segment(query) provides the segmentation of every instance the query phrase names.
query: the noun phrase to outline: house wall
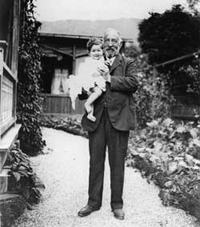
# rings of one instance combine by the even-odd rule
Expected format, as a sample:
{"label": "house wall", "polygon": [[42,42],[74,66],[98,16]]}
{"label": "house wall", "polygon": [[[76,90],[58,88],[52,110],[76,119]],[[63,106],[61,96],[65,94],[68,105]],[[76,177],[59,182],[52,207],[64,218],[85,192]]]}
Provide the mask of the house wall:
{"label": "house wall", "polygon": [[15,212],[16,206],[16,202],[15,198],[22,199],[18,194],[13,195],[9,188],[9,184],[15,184],[9,180],[10,171],[9,167],[5,165],[6,160],[9,153],[12,148],[18,137],[18,133],[21,126],[18,124],[16,124],[16,118],[17,80],[18,58],[19,34],[20,12],[20,0],[1,0],[0,3],[0,69],[0,202],[1,222],[2,226],[10,226],[13,219],[20,215],[25,208],[25,204],[19,208],[17,206],[18,212]]}
{"label": "house wall", "polygon": [[0,68],[0,123],[1,121],[0,130],[0,137],[15,123],[16,119],[16,102],[17,94],[16,96],[17,86],[17,80],[18,58],[19,34],[20,12],[20,0],[9,1],[3,0],[0,3],[0,25],[2,29],[0,36],[0,53],[1,57]]}
{"label": "house wall", "polygon": [[71,74],[76,75],[79,69],[80,62],[84,62],[85,56],[87,56],[86,44],[87,40],[81,40],[79,39],[48,36],[46,37],[42,36],[41,38],[40,45],[42,48],[43,57],[42,58],[43,71],[42,75],[43,79],[43,93],[42,95],[44,98],[43,106],[44,114],[52,114],[56,115],[63,114],[84,114],[84,108],[83,106],[84,102],[77,99],[76,102],[76,107],[74,111],[71,104],[71,100],[69,96],[68,79]]}
{"label": "house wall", "polygon": [[[44,114],[62,115],[65,114],[83,114],[84,112],[84,102],[77,99],[75,103],[75,111],[72,107],[71,98],[70,100],[69,93],[69,88],[68,83],[69,81],[70,71],[66,71],[66,70],[68,63],[65,66],[64,64],[62,68],[55,68],[55,66],[53,66],[50,70],[49,74],[46,73],[46,75],[48,83],[49,88],[48,89],[48,93],[43,93],[42,95],[44,98],[43,106]],[[79,72],[79,66],[85,61],[86,57],[81,57],[76,59],[75,76],[79,76],[81,81],[81,74],[77,72]],[[50,77],[52,78],[50,81]],[[72,65],[72,60],[71,63]]]}

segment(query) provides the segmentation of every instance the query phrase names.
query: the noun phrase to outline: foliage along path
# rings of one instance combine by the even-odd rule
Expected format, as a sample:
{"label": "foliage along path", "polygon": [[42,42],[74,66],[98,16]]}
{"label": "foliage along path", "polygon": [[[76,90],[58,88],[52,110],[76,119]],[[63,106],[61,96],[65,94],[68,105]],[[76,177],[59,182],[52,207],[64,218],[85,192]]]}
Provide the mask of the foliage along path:
{"label": "foliage along path", "polygon": [[103,204],[101,209],[87,217],[81,218],[76,215],[79,209],[86,205],[87,199],[88,173],[89,167],[88,140],[79,136],[75,136],[62,131],[45,128],[43,130],[43,136],[47,144],[44,151],[45,154],[30,159],[36,172],[47,188],[43,192],[43,200],[32,210],[27,210],[16,222],[14,226],[19,227],[109,227],[173,227],[198,227],[200,224],[196,222],[196,219],[187,214],[183,211],[172,207],[167,207],[163,206],[158,196],[158,190],[156,186],[147,183],[147,181],[141,177],[140,173],[130,167],[126,167],[124,191],[124,202],[125,220],[121,221],[114,218],[110,208],[110,189],[108,161],[106,161],[105,170],[105,178],[103,200]]}

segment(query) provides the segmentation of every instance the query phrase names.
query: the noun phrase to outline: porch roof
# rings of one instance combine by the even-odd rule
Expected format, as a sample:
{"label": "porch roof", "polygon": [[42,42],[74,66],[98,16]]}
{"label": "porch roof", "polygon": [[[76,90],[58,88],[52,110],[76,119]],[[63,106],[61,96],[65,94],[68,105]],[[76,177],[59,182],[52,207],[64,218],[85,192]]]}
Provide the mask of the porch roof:
{"label": "porch roof", "polygon": [[[65,38],[78,39],[82,39],[87,40],[95,36],[83,35],[77,35],[65,34],[51,33],[47,33],[39,32],[39,35],[45,37],[50,37]],[[123,38],[122,36],[122,40],[125,42],[133,42],[133,40],[129,38]],[[94,37],[101,38],[102,38],[102,36],[96,36]]]}

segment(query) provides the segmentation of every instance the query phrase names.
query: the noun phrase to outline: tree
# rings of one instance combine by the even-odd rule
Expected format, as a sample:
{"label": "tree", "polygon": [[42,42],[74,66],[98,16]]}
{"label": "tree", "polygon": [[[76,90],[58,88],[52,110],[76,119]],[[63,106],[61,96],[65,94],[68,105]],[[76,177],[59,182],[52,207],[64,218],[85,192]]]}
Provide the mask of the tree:
{"label": "tree", "polygon": [[40,52],[38,44],[38,30],[41,24],[41,23],[36,20],[34,16],[34,12],[35,6],[33,0],[21,1],[21,25],[20,36],[19,59],[19,73],[17,105],[17,120],[22,124],[19,135],[19,138],[21,142],[21,147],[22,151],[30,155],[34,155],[40,152],[43,148],[45,144],[43,140],[39,120],[40,122],[40,116],[42,112],[42,99],[39,94],[40,94],[40,77],[41,69]]}
{"label": "tree", "polygon": [[193,11],[191,12],[193,12],[198,15],[199,13],[199,9],[198,9],[200,2],[200,0],[187,0],[189,8]]}
{"label": "tree", "polygon": [[[139,25],[139,41],[142,52],[148,54],[149,62],[152,65],[154,65],[195,52],[197,52],[200,48],[200,21],[199,17],[191,13],[184,10],[184,8],[179,5],[174,5],[171,10],[168,10],[162,14],[155,13],[151,13],[149,18],[142,21]],[[159,72],[165,74],[163,75],[168,75],[168,83],[170,86],[173,93],[176,91],[179,95],[184,95],[188,92],[188,88],[190,88],[190,91],[195,91],[196,82],[199,81],[199,73],[189,73],[188,68],[196,69],[198,66],[198,59],[193,56],[193,57],[183,59],[172,64],[169,64],[163,67],[158,68]]]}

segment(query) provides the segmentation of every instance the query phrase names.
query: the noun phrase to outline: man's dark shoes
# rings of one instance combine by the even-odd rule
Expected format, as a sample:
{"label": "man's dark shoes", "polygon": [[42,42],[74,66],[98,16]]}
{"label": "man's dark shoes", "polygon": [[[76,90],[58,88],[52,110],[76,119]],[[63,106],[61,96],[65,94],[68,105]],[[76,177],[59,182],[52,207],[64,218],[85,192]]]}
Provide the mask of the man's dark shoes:
{"label": "man's dark shoes", "polygon": [[113,209],[113,211],[114,217],[120,220],[124,220],[125,216],[125,214],[123,210],[121,209]]}
{"label": "man's dark shoes", "polygon": [[80,217],[84,217],[89,215],[93,212],[98,210],[101,208],[95,208],[89,205],[87,205],[81,209],[78,213],[79,218]]}

